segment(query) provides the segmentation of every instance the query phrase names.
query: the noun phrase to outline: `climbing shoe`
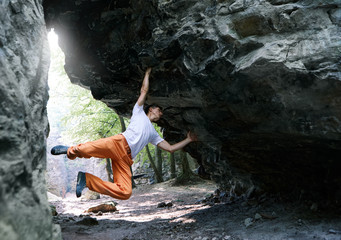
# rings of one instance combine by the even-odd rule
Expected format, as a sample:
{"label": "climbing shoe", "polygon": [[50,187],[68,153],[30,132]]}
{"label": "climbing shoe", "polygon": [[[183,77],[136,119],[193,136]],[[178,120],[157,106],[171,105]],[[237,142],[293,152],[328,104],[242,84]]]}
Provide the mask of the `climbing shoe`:
{"label": "climbing shoe", "polygon": [[79,197],[81,196],[83,190],[86,186],[86,176],[84,172],[78,172],[77,180],[76,191],[76,196]]}
{"label": "climbing shoe", "polygon": [[69,147],[68,146],[58,145],[56,146],[54,146],[51,150],[51,154],[54,155],[67,154],[67,151]]}

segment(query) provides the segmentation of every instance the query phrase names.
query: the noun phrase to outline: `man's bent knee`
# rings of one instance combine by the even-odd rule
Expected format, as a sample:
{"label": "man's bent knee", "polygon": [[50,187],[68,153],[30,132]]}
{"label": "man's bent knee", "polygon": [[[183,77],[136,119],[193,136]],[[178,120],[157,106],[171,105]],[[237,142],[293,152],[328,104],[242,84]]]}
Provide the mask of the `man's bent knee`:
{"label": "man's bent knee", "polygon": [[121,198],[123,200],[127,200],[131,197],[132,193],[132,190],[130,189],[128,190],[126,190],[122,193]]}

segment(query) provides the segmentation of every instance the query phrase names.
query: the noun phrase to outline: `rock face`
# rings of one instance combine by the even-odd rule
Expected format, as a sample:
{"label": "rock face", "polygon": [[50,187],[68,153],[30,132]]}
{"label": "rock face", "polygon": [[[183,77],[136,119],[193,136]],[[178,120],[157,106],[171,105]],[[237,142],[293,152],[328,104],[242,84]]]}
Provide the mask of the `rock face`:
{"label": "rock face", "polygon": [[91,89],[93,96],[124,115],[129,115],[138,96],[144,71],[147,66],[153,66],[148,103],[156,102],[164,108],[164,119],[159,123],[164,129],[164,135],[170,142],[179,140],[185,136],[186,130],[190,129],[197,133],[201,141],[186,148],[216,181],[233,193],[240,194],[249,189],[264,190],[274,192],[289,191],[295,195],[313,193],[318,198],[341,199],[341,163],[339,159],[341,152],[341,111],[340,36],[341,18],[340,1],[304,0],[160,0],[74,1],[64,0],[60,1],[46,0],[44,5],[47,28],[54,28],[60,39],[60,45],[66,56],[65,69],[73,83]]}
{"label": "rock face", "polygon": [[46,114],[47,90],[47,75],[49,64],[49,54],[43,10],[41,2],[32,0],[22,1],[11,0],[0,2],[0,119],[0,233],[1,239],[19,240],[24,239],[61,239],[59,231],[52,223],[52,216],[48,205],[45,184],[45,175],[46,157],[45,152],[48,123]]}

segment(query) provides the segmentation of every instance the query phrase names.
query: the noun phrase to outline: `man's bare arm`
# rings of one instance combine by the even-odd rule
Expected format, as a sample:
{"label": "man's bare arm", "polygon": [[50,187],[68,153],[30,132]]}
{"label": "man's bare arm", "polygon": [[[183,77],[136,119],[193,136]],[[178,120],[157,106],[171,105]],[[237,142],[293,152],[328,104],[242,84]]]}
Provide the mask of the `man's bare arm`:
{"label": "man's bare arm", "polygon": [[142,85],[140,95],[137,101],[138,105],[140,106],[144,105],[147,95],[147,94],[149,90],[149,77],[151,72],[151,68],[148,68],[145,73],[144,79]]}
{"label": "man's bare arm", "polygon": [[196,135],[191,133],[192,132],[188,132],[187,137],[183,140],[182,141],[175,144],[171,145],[165,140],[161,142],[157,145],[158,147],[164,150],[172,153],[183,148],[184,147],[188,144],[192,142],[197,140],[197,139]]}

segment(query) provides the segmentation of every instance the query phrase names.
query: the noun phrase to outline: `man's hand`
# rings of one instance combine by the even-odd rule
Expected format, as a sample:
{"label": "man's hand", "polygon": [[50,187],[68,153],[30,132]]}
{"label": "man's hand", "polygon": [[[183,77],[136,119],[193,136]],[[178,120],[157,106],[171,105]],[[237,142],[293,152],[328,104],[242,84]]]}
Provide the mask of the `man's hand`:
{"label": "man's hand", "polygon": [[184,147],[188,144],[194,141],[197,141],[197,135],[189,131],[187,134],[187,137],[183,140],[182,141],[175,144],[171,145],[165,140],[164,140],[157,145],[160,148],[166,151],[173,153],[173,152],[183,148]]}
{"label": "man's hand", "polygon": [[194,133],[190,131],[187,133],[187,137],[191,142],[195,141],[198,141],[197,135]]}

